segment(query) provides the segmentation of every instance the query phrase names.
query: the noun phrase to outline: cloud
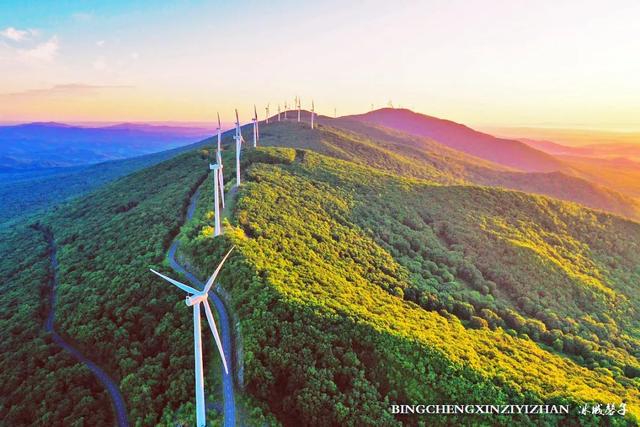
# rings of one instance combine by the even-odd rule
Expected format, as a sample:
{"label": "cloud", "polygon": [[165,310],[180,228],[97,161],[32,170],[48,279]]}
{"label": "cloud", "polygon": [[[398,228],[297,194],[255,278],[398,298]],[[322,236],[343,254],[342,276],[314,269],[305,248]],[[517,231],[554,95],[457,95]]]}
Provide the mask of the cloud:
{"label": "cloud", "polygon": [[59,49],[59,41],[57,36],[53,36],[46,41],[38,44],[31,48],[25,49],[18,49],[17,52],[20,58],[30,61],[37,61],[48,62],[54,59]]}
{"label": "cloud", "polygon": [[8,27],[0,32],[0,36],[13,41],[18,42],[25,40],[29,38],[38,34],[38,31],[33,29],[20,30],[13,27]]}
{"label": "cloud", "polygon": [[5,98],[5,99],[9,98],[13,99],[20,98],[28,98],[52,96],[78,96],[95,94],[97,91],[113,89],[124,89],[131,88],[134,86],[126,85],[97,85],[77,83],[70,83],[68,84],[59,84],[47,88],[37,89],[32,89],[16,92],[0,94],[0,99]]}
{"label": "cloud", "polygon": [[105,44],[105,40],[100,40],[96,42],[96,46],[99,47],[103,47]]}

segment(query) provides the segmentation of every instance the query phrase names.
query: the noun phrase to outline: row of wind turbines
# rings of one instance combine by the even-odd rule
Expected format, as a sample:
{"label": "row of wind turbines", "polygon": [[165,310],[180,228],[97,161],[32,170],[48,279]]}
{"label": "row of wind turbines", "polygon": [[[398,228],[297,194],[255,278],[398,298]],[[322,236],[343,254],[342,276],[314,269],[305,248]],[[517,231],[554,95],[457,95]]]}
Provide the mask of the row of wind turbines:
{"label": "row of wind turbines", "polygon": [[[222,128],[219,113],[218,115],[217,140],[216,163],[210,163],[209,168],[213,171],[214,189],[214,237],[221,235],[221,207],[223,210],[225,206],[224,185],[223,168],[221,152],[222,150]],[[240,157],[241,157],[242,145],[245,141],[242,135],[240,122],[237,109],[235,109],[236,120],[235,125],[235,133],[233,137],[235,142],[236,164],[236,187],[239,187],[241,182]],[[254,104],[254,115],[252,119],[253,126],[252,130],[253,134],[253,148],[257,147],[260,139],[260,122],[258,118],[256,106]],[[310,126],[312,130],[315,129],[315,107],[312,99],[310,114]],[[297,121],[301,122],[301,103],[300,98],[296,97],[294,102],[297,108]],[[280,122],[283,114],[286,121],[288,109],[284,109],[284,114],[281,113],[280,106],[278,104],[277,121]],[[266,111],[265,124],[269,124],[269,103],[264,110]]]}
{"label": "row of wind turbines", "polygon": [[[201,331],[201,305],[203,307],[220,356],[222,360],[225,374],[230,374],[222,343],[208,300],[210,291],[222,267],[234,248],[233,246],[225,255],[201,291],[171,278],[151,269],[152,272],[180,289],[186,293],[185,305],[193,307],[194,341],[195,371],[196,419],[196,426],[201,427],[206,426],[206,407],[204,393],[204,384]],[[213,172],[214,206],[214,237],[221,235],[221,209],[225,207],[224,184],[222,157],[222,128],[219,113],[218,116],[216,162],[209,165],[209,169]],[[233,138],[235,142],[236,164],[236,187],[240,186],[241,179],[240,168],[240,161],[242,146],[245,141],[242,135],[238,112],[236,108],[235,132]],[[254,104],[253,129],[253,148],[257,147],[260,137],[257,110]],[[300,98],[296,97],[294,103],[297,108],[297,121],[301,122],[301,105]],[[310,127],[314,129],[315,113],[314,104],[312,100],[311,108]],[[267,105],[265,123],[269,124],[269,105]],[[278,105],[277,121],[281,121],[281,115],[280,106]],[[287,105],[285,101],[284,119],[287,120]]]}

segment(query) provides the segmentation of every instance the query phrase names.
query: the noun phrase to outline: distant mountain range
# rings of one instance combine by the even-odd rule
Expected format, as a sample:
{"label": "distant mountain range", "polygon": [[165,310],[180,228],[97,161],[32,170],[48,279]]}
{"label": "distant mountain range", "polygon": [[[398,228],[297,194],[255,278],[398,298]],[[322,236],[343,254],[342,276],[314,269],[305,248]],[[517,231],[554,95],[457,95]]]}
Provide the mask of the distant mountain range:
{"label": "distant mountain range", "polygon": [[193,127],[161,126],[125,123],[103,127],[81,127],[51,122],[0,127],[0,172],[6,172],[86,165],[112,160],[128,158],[171,149],[203,139],[213,132],[209,129]]}

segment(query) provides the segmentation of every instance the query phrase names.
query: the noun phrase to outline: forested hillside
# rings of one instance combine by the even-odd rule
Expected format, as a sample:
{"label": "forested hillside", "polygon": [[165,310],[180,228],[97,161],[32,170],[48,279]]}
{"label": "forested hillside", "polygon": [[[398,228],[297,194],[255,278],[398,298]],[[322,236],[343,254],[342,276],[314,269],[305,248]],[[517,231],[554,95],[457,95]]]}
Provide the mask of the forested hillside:
{"label": "forested hillside", "polygon": [[0,424],[9,426],[32,425],[89,425],[87,420],[103,425],[113,424],[113,415],[110,409],[110,403],[105,391],[87,369],[53,343],[43,332],[43,324],[48,314],[49,292],[52,274],[47,243],[42,231],[22,225],[10,231],[0,231],[0,271],[2,275],[0,290]]}
{"label": "forested hillside", "polygon": [[[107,424],[114,418],[109,399],[89,372],[51,344],[41,328],[47,310],[51,271],[43,231],[48,229],[57,243],[59,266],[57,329],[118,381],[133,425],[171,425],[193,422],[193,367],[191,314],[178,293],[148,272],[149,266],[167,271],[166,250],[179,231],[191,195],[200,187],[201,198],[195,219],[182,230],[180,256],[199,275],[210,274],[231,244],[237,247],[219,277],[242,334],[241,366],[251,414],[240,417],[256,425],[273,422],[270,412],[284,425],[344,425],[451,424],[449,417],[394,417],[387,411],[390,403],[570,403],[575,409],[580,402],[628,403],[630,415],[607,420],[613,425],[635,425],[640,414],[639,224],[574,204],[513,191],[469,185],[478,178],[515,172],[469,157],[420,138],[413,140],[375,127],[363,134],[337,122],[312,132],[293,122],[262,126],[262,143],[286,148],[248,148],[243,151],[243,185],[235,196],[229,194],[224,237],[212,237],[212,190],[207,168],[212,151],[200,148],[129,175],[39,217],[24,221],[2,236],[0,304],[2,344],[0,355],[0,425]],[[465,422],[483,425],[597,425],[601,420],[593,416],[577,417],[575,411],[569,416],[466,416]],[[226,148],[224,156],[227,190],[234,185],[233,149]],[[216,358],[207,340],[208,360]],[[206,389],[215,402],[216,386]]]}
{"label": "forested hillside", "polygon": [[519,172],[461,152],[424,137],[414,136],[378,126],[346,118],[337,119],[321,118],[321,122],[326,125],[313,132],[306,125],[291,123],[276,123],[264,130],[262,144],[300,148],[308,148],[327,155],[375,167],[398,175],[428,179],[443,184],[461,183],[496,186],[549,196],[582,204],[586,206],[611,212],[630,218],[640,219],[640,202],[633,198],[562,172],[536,173]]}
{"label": "forested hillside", "polygon": [[[619,401],[626,398],[637,414],[640,398],[635,370],[638,355],[629,354],[625,343],[599,343],[617,354],[596,368],[584,359],[545,343],[547,333],[580,344],[580,338],[561,331],[562,324],[547,326],[512,303],[508,285],[482,278],[483,262],[498,268],[503,260],[479,259],[460,245],[450,248],[435,235],[448,225],[454,230],[458,220],[439,217],[442,208],[428,197],[455,208],[457,192],[467,189],[477,207],[492,208],[496,200],[485,201],[485,194],[547,209],[579,211],[575,206],[514,193],[470,187],[448,187],[399,178],[302,150],[256,151],[247,162],[252,165],[236,206],[234,227],[228,224],[225,238],[239,247],[242,256],[234,255],[221,280],[233,297],[233,307],[241,317],[245,354],[245,373],[250,393],[267,402],[285,424],[394,424],[385,409],[390,402],[538,402]],[[184,254],[205,270],[212,269],[228,244],[211,238],[209,219],[205,216],[187,239]],[[541,261],[522,259],[528,264],[511,266],[510,271],[541,269],[541,284],[528,280],[511,284],[535,295],[539,286],[556,293],[554,272]],[[640,234],[637,224],[605,216],[612,226]],[[621,282],[612,292],[636,299],[631,282]],[[595,304],[582,312],[573,306],[557,312],[562,316],[575,309],[574,316],[592,316]],[[498,418],[491,422],[503,424],[526,423],[524,418]],[[506,244],[505,250],[527,252],[520,245]],[[584,219],[583,226],[594,231],[602,228]],[[541,228],[549,227],[542,212],[537,212]],[[473,210],[462,209],[459,215],[473,217]],[[546,421],[552,424],[562,422],[562,418],[549,417]],[[445,424],[451,420],[429,418],[432,422]],[[574,283],[574,288],[589,287],[586,283]],[[510,311],[498,312],[497,307],[510,307]],[[486,234],[474,227],[474,236]],[[420,198],[414,203],[406,203],[413,197]],[[582,324],[596,325],[580,318]],[[523,325],[511,324],[517,318]],[[421,206],[419,217],[414,206]]]}
{"label": "forested hillside", "polygon": [[[174,310],[185,306],[169,287],[160,285],[147,270],[162,263],[169,243],[179,229],[190,195],[208,174],[207,157],[195,150],[122,179],[98,191],[62,206],[38,221],[50,230],[58,245],[59,274],[57,330],[117,380],[127,403],[131,424],[154,425],[164,416],[167,422],[174,420],[173,411],[192,398],[193,376],[184,374],[193,370],[192,342],[190,333],[191,321],[189,310]],[[9,240],[3,239],[1,311],[5,321],[0,385],[10,387],[11,393],[3,393],[0,405],[0,424],[17,425],[46,425],[63,423],[63,418],[70,415],[77,425],[100,425],[93,421],[113,418],[111,404],[89,372],[52,345],[41,331],[42,320],[46,314],[49,265],[42,233],[27,227],[14,227]],[[80,419],[85,412],[95,414],[92,421]],[[21,359],[35,365],[27,372]],[[32,371],[40,372],[48,378],[44,382]],[[57,360],[47,359],[48,354],[60,354]],[[75,392],[60,392],[66,384]],[[38,392],[39,399],[30,398],[30,393]]]}

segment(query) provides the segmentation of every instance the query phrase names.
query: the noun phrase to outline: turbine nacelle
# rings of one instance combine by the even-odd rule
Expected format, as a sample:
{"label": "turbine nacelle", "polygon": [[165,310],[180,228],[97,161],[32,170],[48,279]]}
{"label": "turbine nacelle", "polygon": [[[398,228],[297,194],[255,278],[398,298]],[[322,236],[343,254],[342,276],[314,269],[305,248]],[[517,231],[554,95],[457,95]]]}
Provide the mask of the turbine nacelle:
{"label": "turbine nacelle", "polygon": [[189,306],[193,306],[200,303],[208,299],[208,294],[203,292],[204,293],[201,293],[189,296],[186,296],[185,301],[186,305]]}

